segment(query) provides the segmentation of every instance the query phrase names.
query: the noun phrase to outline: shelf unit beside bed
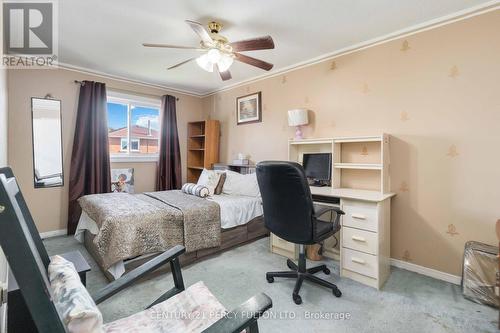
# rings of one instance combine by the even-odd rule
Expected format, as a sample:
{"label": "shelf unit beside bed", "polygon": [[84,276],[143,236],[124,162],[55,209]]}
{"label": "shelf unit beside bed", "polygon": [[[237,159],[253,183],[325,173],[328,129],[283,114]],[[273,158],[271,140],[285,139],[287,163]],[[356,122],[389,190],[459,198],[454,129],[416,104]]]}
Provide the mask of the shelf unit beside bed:
{"label": "shelf unit beside bed", "polygon": [[206,120],[204,121],[188,122],[187,163],[187,182],[196,183],[203,169],[211,169],[214,163],[217,163],[219,159],[219,148],[220,126],[218,120]]}

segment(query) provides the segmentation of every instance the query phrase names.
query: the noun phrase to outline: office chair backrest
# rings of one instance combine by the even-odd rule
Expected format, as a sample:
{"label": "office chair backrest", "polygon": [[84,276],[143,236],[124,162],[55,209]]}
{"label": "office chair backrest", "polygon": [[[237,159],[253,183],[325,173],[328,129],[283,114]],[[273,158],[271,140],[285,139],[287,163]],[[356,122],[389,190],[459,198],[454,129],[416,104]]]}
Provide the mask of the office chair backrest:
{"label": "office chair backrest", "polygon": [[265,161],[257,164],[256,170],[257,178],[263,202],[265,226],[273,233],[279,237],[291,242],[299,244],[310,242],[313,238],[313,226],[312,217],[314,212],[312,199],[306,176],[304,170],[300,164],[291,162],[273,161]]}
{"label": "office chair backrest", "polygon": [[[40,333],[52,333],[67,332],[63,324],[54,304],[52,301],[51,290],[47,275],[47,269],[43,259],[43,255],[48,256],[38,235],[34,238],[26,217],[30,215],[25,202],[21,195],[15,178],[9,168],[0,169],[0,244],[2,248],[31,315]],[[40,244],[43,249],[42,253],[37,249]],[[38,233],[33,224],[34,230]]]}

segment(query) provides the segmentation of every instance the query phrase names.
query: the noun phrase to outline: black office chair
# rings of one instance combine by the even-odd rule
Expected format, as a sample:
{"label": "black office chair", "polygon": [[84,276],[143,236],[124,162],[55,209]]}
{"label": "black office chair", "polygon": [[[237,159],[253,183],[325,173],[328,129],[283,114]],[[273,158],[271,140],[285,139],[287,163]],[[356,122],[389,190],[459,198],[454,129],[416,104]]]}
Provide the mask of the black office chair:
{"label": "black office chair", "polygon": [[[336,285],[314,276],[315,273],[322,271],[326,274],[330,274],[330,270],[324,265],[306,269],[306,262],[304,245],[319,243],[337,233],[340,229],[340,216],[345,213],[337,207],[313,206],[311,194],[304,170],[300,164],[291,162],[271,161],[265,161],[257,164],[256,170],[257,178],[263,202],[265,225],[272,233],[285,240],[299,245],[299,260],[298,265],[288,258],[287,265],[292,271],[270,272],[266,273],[266,278],[269,283],[274,282],[274,277],[297,278],[292,296],[295,304],[301,304],[302,300],[299,293],[303,281],[306,280],[331,289],[335,297],[341,297],[341,292]],[[319,220],[320,216],[327,212],[335,212],[335,219],[333,223]]]}

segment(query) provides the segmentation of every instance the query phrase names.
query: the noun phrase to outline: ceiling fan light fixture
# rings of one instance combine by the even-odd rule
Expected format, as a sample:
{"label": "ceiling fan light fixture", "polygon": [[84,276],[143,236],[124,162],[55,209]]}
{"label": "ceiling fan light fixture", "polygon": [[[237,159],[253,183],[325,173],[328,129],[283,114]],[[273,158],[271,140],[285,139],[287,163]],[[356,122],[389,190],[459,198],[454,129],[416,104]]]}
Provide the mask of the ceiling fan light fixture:
{"label": "ceiling fan light fixture", "polygon": [[228,70],[233,63],[234,60],[232,56],[224,54],[223,54],[217,63],[217,65],[219,69],[219,71],[224,72]]}
{"label": "ceiling fan light fixture", "polygon": [[186,20],[186,22],[200,39],[200,45],[197,47],[172,45],[168,44],[159,44],[143,43],[143,47],[149,47],[179,49],[189,49],[204,52],[204,54],[198,57],[193,57],[169,67],[166,70],[170,70],[194,61],[204,70],[208,72],[217,72],[223,81],[231,80],[232,76],[229,70],[235,60],[264,70],[269,71],[273,68],[273,64],[239,53],[243,51],[252,51],[274,49],[275,47],[272,37],[270,35],[242,40],[230,43],[227,38],[219,34],[222,27],[220,23],[214,21],[209,23],[208,28],[208,32],[200,23],[190,20]]}
{"label": "ceiling fan light fixture", "polygon": [[221,52],[217,49],[212,49],[208,51],[207,54],[208,59],[213,63],[217,63],[221,58]]}
{"label": "ceiling fan light fixture", "polygon": [[209,60],[208,54],[204,54],[197,58],[196,59],[197,64],[203,69],[208,72],[213,72],[213,69],[214,63]]}

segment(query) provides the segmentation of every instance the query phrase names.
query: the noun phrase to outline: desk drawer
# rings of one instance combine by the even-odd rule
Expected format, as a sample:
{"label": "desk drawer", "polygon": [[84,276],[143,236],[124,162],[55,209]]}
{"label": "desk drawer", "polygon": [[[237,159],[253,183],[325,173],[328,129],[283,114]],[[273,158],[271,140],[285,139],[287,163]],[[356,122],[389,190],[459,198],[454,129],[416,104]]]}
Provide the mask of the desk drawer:
{"label": "desk drawer", "polygon": [[378,243],[378,234],[373,232],[357,229],[345,227],[341,229],[342,231],[342,243],[343,247],[367,253],[377,255]]}
{"label": "desk drawer", "polygon": [[343,200],[342,210],[346,213],[342,218],[343,222],[343,226],[351,227],[366,230],[377,232],[378,228],[377,207],[377,203],[359,201]]}
{"label": "desk drawer", "polygon": [[343,268],[347,269],[360,274],[371,277],[377,278],[378,274],[378,263],[377,256],[345,248],[343,247],[342,252],[343,263],[342,264]]}

